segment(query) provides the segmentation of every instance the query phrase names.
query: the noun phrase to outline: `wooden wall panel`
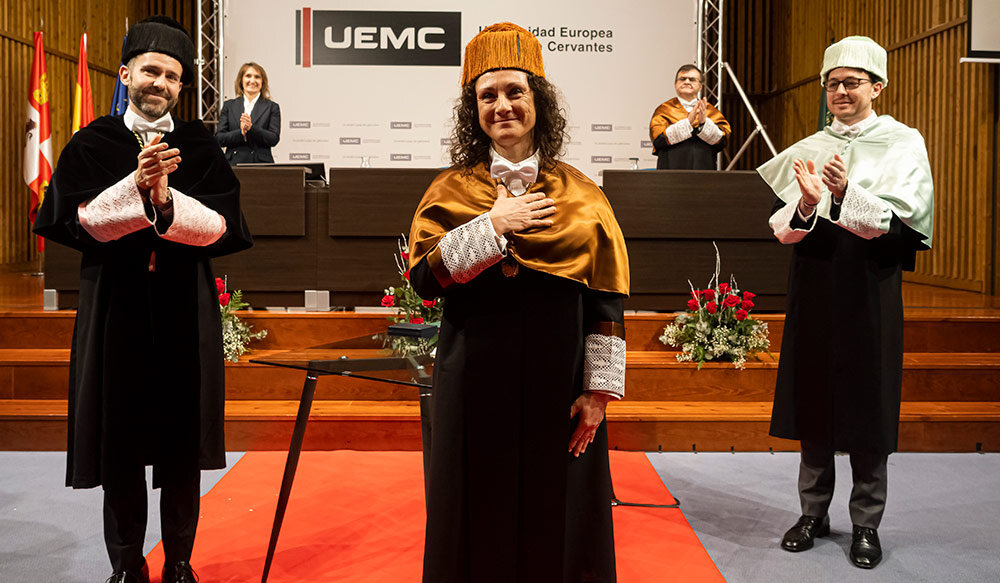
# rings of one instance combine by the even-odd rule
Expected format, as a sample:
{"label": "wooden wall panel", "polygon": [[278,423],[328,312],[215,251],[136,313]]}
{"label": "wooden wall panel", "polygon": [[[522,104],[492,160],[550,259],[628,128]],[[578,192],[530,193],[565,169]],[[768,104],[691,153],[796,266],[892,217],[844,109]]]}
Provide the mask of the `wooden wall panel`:
{"label": "wooden wall panel", "polygon": [[[996,213],[998,184],[997,127],[999,120],[998,65],[959,63],[966,50],[966,0],[916,0],[905,3],[861,0],[799,1],[788,0],[729,2],[730,9],[726,33],[728,58],[750,72],[764,67],[762,80],[741,78],[778,150],[816,131],[821,94],[817,81],[824,48],[832,41],[854,34],[868,35],[889,49],[889,85],[874,108],[920,130],[926,140],[935,185],[935,231],[933,251],[919,254],[916,272],[907,276],[910,280],[987,293],[998,293],[1000,285],[997,263],[1000,251]],[[734,137],[727,150],[731,156],[754,127],[733,94],[726,97],[725,112],[734,123]],[[759,138],[736,167],[748,170],[771,158]],[[752,14],[766,14],[768,35],[750,25]]]}
{"label": "wooden wall panel", "polygon": [[[0,264],[32,262],[36,260],[35,239],[31,234],[28,219],[30,193],[23,179],[24,124],[26,114],[28,85],[33,51],[33,33],[41,29],[44,33],[54,162],[70,137],[73,101],[80,37],[85,29],[89,33],[88,60],[95,117],[109,113],[118,68],[126,19],[133,23],[151,14],[160,13],[171,15],[192,31],[198,4],[196,0],[45,0],[19,0],[0,3],[0,119],[5,120],[0,131]],[[194,91],[188,91],[189,95],[182,95],[179,113],[185,117],[192,117]]]}

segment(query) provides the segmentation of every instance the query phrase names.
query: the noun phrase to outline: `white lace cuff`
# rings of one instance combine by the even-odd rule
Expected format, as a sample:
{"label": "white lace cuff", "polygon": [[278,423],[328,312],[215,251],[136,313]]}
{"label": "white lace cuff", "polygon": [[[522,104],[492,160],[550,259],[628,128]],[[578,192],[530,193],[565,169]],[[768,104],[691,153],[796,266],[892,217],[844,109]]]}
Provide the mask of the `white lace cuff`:
{"label": "white lace cuff", "polygon": [[871,239],[879,236],[889,231],[892,217],[891,207],[883,200],[851,182],[849,182],[841,204],[840,215],[836,223],[851,232],[865,239]]}
{"label": "white lace cuff", "polygon": [[601,334],[590,334],[585,337],[583,383],[584,390],[605,393],[613,395],[620,399],[625,397],[626,341],[616,336],[608,336]]}
{"label": "white lace cuff", "polygon": [[458,283],[465,283],[470,281],[486,269],[502,259],[503,254],[498,244],[497,237],[488,213],[484,213],[472,220],[450,231],[442,237],[438,244],[441,254],[442,262],[453,280]]}
{"label": "white lace cuff", "polygon": [[125,236],[148,227],[153,224],[146,213],[143,201],[132,174],[131,173],[117,183],[106,189],[94,198],[78,205],[78,216],[81,226],[96,240],[103,243],[119,239]]}
{"label": "white lace cuff", "polygon": [[812,229],[816,223],[815,217],[817,212],[815,210],[811,217],[808,229],[796,229],[792,227],[791,222],[793,218],[798,212],[798,200],[788,203],[772,215],[769,220],[769,225],[772,229],[776,238],[783,244],[792,244],[801,241]]}
{"label": "white lace cuff", "polygon": [[705,121],[699,134],[698,135],[703,141],[710,145],[715,145],[724,137],[724,133],[711,119],[706,117]]}
{"label": "white lace cuff", "polygon": [[183,244],[195,246],[207,246],[218,240],[226,231],[226,224],[224,218],[195,199],[177,191],[171,187],[170,191],[173,201],[173,220],[170,227],[160,236],[164,239]]}
{"label": "white lace cuff", "polygon": [[673,145],[684,141],[692,137],[692,127],[688,119],[686,118],[679,122],[669,125],[664,132],[668,144]]}

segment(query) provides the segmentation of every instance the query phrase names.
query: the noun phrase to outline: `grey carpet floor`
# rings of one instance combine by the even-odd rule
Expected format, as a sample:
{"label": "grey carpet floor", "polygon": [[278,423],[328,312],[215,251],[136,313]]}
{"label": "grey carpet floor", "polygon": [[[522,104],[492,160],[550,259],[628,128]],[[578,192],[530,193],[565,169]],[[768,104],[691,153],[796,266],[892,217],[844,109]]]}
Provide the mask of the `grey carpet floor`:
{"label": "grey carpet floor", "polygon": [[813,550],[792,554],[778,547],[782,534],[795,523],[800,513],[796,488],[798,453],[652,453],[647,455],[672,493],[680,499],[684,515],[729,583],[837,582],[895,583],[926,582],[961,583],[1000,582],[1000,454],[892,454],[889,459],[889,484],[887,507],[879,532],[884,552],[883,564],[868,572],[849,564],[848,553],[851,540],[851,522],[847,511],[851,484],[849,459],[845,456],[836,456],[837,485],[830,511],[832,536],[818,540]]}
{"label": "grey carpet floor", "polygon": [[[832,536],[819,540],[814,549],[793,555],[778,548],[781,535],[799,516],[795,485],[799,455],[787,453],[650,453],[649,458],[672,493],[680,500],[686,517],[728,583],[854,582],[876,583],[889,582],[1000,582],[1000,454],[895,454],[890,457],[888,507],[879,532],[886,554],[882,565],[869,572],[849,565],[850,523],[847,510],[850,475],[848,459],[837,456],[838,488],[831,510]],[[103,543],[101,522],[102,490],[73,490],[63,487],[65,453],[0,452],[0,583],[48,582],[53,583],[98,583],[111,574]],[[158,492],[151,495],[146,547],[147,552],[159,541]],[[206,493],[225,472],[203,472],[202,489]],[[229,454],[230,467],[242,454]],[[656,583],[673,580],[666,574]]]}
{"label": "grey carpet floor", "polygon": [[[66,455],[61,452],[0,452],[0,583],[25,583],[37,581],[49,583],[99,583],[110,577],[111,569],[104,545],[102,525],[103,492],[100,488],[77,490],[64,487]],[[159,491],[150,489],[148,519],[144,552],[148,553],[159,541]],[[202,472],[201,488],[203,494],[210,490],[224,474],[225,470]],[[231,467],[243,454],[228,453],[226,466]],[[147,484],[152,485],[151,472],[147,469]]]}

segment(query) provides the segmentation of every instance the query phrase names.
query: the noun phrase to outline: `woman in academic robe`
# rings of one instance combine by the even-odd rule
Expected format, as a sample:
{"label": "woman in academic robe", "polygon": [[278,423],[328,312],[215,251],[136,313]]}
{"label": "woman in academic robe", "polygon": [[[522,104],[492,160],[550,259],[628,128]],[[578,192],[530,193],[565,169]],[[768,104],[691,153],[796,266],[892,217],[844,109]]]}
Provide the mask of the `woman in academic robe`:
{"label": "woman in academic robe", "polygon": [[225,155],[231,166],[243,163],[274,163],[271,148],[278,144],[280,137],[281,118],[279,105],[270,99],[268,80],[265,70],[258,63],[248,62],[241,66],[235,82],[236,98],[224,102],[217,129],[216,138],[220,146],[225,148]]}
{"label": "woman in academic robe", "polygon": [[439,174],[420,201],[411,229],[410,281],[422,298],[445,297],[435,368],[423,580],[427,583],[612,582],[616,580],[605,408],[609,401],[623,398],[625,361],[623,302],[629,291],[628,261],[622,232],[602,191],[578,170],[556,159],[568,137],[555,88],[545,80],[540,44],[530,32],[509,22],[484,28],[466,47],[461,94],[456,104],[451,153],[453,166]]}

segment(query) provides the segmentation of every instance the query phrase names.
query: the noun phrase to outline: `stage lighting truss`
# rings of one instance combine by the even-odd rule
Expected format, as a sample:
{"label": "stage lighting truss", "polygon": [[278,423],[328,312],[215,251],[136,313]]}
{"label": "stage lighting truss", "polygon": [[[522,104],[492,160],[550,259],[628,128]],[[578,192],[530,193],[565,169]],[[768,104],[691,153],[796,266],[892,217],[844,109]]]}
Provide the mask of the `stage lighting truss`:
{"label": "stage lighting truss", "polygon": [[214,132],[221,111],[222,101],[222,83],[224,78],[223,47],[223,26],[224,20],[222,0],[200,0],[197,18],[198,39],[197,76],[197,109],[199,118]]}
{"label": "stage lighting truss", "polygon": [[698,21],[698,43],[697,64],[703,72],[703,97],[716,106],[721,108],[723,71],[723,0],[701,0],[699,4]]}

